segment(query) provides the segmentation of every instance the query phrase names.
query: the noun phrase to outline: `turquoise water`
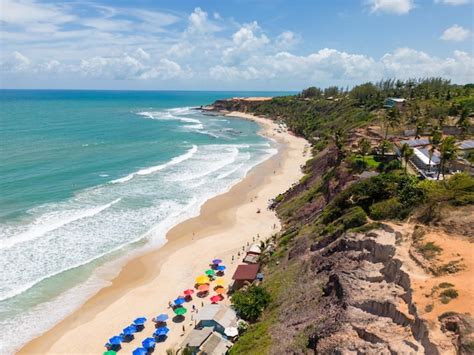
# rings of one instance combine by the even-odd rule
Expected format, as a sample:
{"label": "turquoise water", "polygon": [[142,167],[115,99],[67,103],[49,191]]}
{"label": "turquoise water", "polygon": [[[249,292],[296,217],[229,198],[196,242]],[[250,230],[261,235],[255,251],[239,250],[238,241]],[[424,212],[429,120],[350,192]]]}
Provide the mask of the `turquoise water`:
{"label": "turquoise water", "polygon": [[[209,198],[223,192],[245,175],[249,169],[275,153],[275,144],[258,135],[258,126],[253,122],[204,114],[192,107],[208,104],[219,98],[234,96],[276,95],[277,93],[221,92],[133,92],[111,91],[29,91],[1,90],[0,96],[0,253],[0,352],[10,352],[29,339],[52,325],[104,282],[104,278],[93,273],[102,266],[140,248],[158,246],[164,242],[166,231],[178,222],[197,214],[201,205]],[[27,325],[20,331],[13,326],[19,322]]]}

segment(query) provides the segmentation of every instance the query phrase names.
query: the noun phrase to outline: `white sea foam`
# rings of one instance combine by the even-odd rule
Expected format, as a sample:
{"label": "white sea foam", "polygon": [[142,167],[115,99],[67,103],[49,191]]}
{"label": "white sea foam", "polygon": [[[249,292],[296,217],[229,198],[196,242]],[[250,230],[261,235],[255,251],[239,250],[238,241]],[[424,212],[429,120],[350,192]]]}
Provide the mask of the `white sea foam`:
{"label": "white sea foam", "polygon": [[33,222],[31,227],[26,231],[6,239],[0,239],[0,250],[10,248],[19,244],[31,241],[44,235],[47,233],[55,230],[75,221],[94,216],[100,213],[120,201],[120,198],[119,198],[111,202],[100,206],[89,208],[73,211],[64,211],[57,213],[57,212],[42,216]]}
{"label": "white sea foam", "polygon": [[168,162],[163,164],[142,169],[128,175],[124,177],[117,179],[111,181],[111,183],[123,183],[129,181],[138,175],[139,176],[148,175],[157,172],[166,168],[183,162],[189,159],[198,151],[198,147],[194,144],[187,152],[179,156],[173,158]]}

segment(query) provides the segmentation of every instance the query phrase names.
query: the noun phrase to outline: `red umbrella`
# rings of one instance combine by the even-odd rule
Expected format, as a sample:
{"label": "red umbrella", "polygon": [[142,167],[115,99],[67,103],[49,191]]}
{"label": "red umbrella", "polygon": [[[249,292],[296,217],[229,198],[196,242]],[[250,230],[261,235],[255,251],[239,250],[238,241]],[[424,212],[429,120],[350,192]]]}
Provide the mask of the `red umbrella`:
{"label": "red umbrella", "polygon": [[201,292],[204,292],[209,290],[209,285],[207,284],[201,284],[203,285],[199,285],[198,289],[200,293]]}
{"label": "red umbrella", "polygon": [[194,292],[194,290],[190,289],[188,289],[184,291],[184,295],[189,296],[193,294]]}
{"label": "red umbrella", "polygon": [[212,303],[216,303],[220,301],[221,299],[222,298],[218,295],[215,295],[210,298],[210,299]]}

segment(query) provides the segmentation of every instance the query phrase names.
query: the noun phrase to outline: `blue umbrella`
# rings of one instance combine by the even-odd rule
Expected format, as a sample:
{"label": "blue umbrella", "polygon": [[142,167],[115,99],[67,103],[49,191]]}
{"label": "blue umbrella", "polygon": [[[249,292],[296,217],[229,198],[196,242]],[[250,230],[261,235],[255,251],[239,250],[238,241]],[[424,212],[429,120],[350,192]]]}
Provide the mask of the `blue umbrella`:
{"label": "blue umbrella", "polygon": [[219,271],[223,271],[227,268],[223,265],[219,265],[218,267],[217,265],[217,270]]}
{"label": "blue umbrella", "polygon": [[142,344],[145,349],[147,349],[154,348],[156,343],[154,339],[154,338],[149,337],[142,341]]}
{"label": "blue umbrella", "polygon": [[179,305],[183,305],[181,304],[185,303],[185,298],[181,297],[179,297],[173,301],[175,303],[173,304]]}
{"label": "blue umbrella", "polygon": [[164,314],[160,314],[159,316],[155,317],[155,321],[158,322],[164,322],[169,319],[168,315]]}
{"label": "blue umbrella", "polygon": [[154,333],[154,336],[160,336],[167,335],[168,331],[169,333],[169,328],[165,327],[160,327],[162,328],[158,328]]}
{"label": "blue umbrella", "polygon": [[124,339],[120,336],[113,336],[113,337],[109,339],[109,343],[112,345],[120,345],[123,340]]}
{"label": "blue umbrella", "polygon": [[123,334],[126,335],[130,335],[134,334],[137,330],[135,326],[133,325],[131,325],[123,329]]}
{"label": "blue umbrella", "polygon": [[145,317],[141,317],[136,319],[132,322],[136,325],[143,325],[146,321],[147,319]]}
{"label": "blue umbrella", "polygon": [[146,349],[142,348],[137,348],[131,353],[134,355],[147,355],[147,353],[148,353]]}

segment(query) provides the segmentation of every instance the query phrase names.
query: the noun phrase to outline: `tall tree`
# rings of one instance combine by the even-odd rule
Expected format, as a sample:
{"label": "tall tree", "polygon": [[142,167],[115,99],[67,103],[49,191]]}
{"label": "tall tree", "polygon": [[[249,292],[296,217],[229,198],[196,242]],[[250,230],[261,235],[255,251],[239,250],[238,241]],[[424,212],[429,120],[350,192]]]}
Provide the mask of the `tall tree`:
{"label": "tall tree", "polygon": [[358,141],[358,148],[361,155],[366,156],[369,152],[371,148],[371,146],[370,142],[366,137],[362,138]]}
{"label": "tall tree", "polygon": [[440,143],[442,139],[442,135],[441,130],[439,127],[435,127],[432,131],[429,140],[431,146],[429,149],[429,160],[428,171],[432,170],[431,169],[431,164],[432,158]]}
{"label": "tall tree", "polygon": [[386,115],[385,120],[386,118],[386,123],[385,121],[386,126],[384,138],[386,140],[388,136],[388,132],[389,128],[394,128],[399,126],[401,122],[399,109],[395,107],[391,109],[390,109]]}
{"label": "tall tree", "polygon": [[469,131],[470,127],[470,123],[469,112],[468,108],[463,108],[461,112],[460,116],[457,122],[456,121],[456,126],[460,129],[461,137],[464,138]]}
{"label": "tall tree", "polygon": [[413,148],[412,148],[406,143],[404,143],[400,148],[400,154],[402,158],[405,162],[405,166],[404,168],[405,176],[407,173],[407,168],[409,159],[413,156],[414,153]]}
{"label": "tall tree", "polygon": [[443,174],[443,181],[445,176],[446,167],[450,165],[457,158],[458,152],[458,148],[455,137],[449,136],[442,140],[440,147],[440,164],[437,177],[438,181],[441,173]]}
{"label": "tall tree", "polygon": [[382,157],[385,157],[386,152],[393,148],[393,144],[389,141],[385,139],[381,141],[378,148]]}
{"label": "tall tree", "polygon": [[342,160],[344,156],[344,148],[346,141],[345,133],[342,128],[338,128],[334,133],[334,143],[336,147],[337,151],[337,161],[339,164]]}

